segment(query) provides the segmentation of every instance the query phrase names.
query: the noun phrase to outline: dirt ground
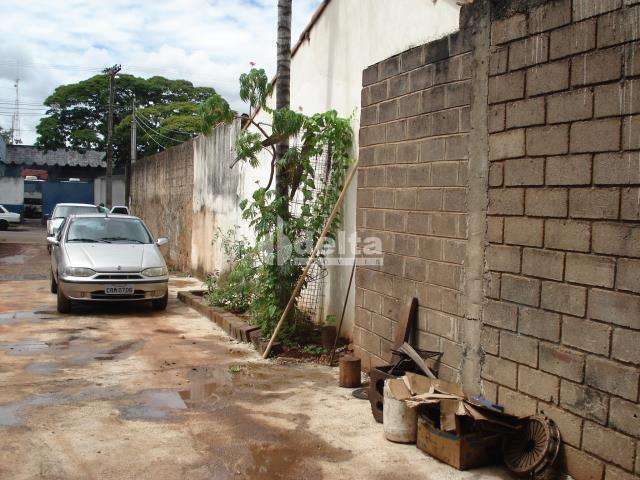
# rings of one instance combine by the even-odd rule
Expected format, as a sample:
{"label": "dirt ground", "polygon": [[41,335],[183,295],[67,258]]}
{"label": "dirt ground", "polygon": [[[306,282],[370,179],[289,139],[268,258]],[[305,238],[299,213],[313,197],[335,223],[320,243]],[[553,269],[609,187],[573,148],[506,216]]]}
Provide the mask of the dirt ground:
{"label": "dirt ground", "polygon": [[214,324],[177,301],[176,291],[200,285],[193,279],[172,279],[169,309],[161,313],[151,311],[146,305],[83,307],[68,315],[58,315],[47,279],[48,259],[42,239],[28,244],[19,240],[21,232],[6,232],[0,243],[0,478],[5,479],[322,479],[472,479],[509,478],[498,468],[461,473],[436,461],[410,446],[385,442],[381,426],[372,419],[368,402],[353,398],[351,391],[337,387],[337,369],[308,364],[301,365],[262,360],[251,347],[231,340]]}

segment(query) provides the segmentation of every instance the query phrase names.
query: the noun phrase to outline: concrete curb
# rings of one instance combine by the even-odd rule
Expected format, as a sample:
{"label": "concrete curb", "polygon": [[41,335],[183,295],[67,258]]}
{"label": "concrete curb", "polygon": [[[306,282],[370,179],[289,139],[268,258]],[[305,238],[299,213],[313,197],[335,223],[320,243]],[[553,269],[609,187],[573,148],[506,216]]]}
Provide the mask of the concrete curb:
{"label": "concrete curb", "polygon": [[204,297],[205,290],[178,291],[178,299],[214,322],[224,330],[232,337],[239,341],[246,342],[251,342],[251,336],[252,332],[259,331],[259,327],[248,324],[243,318],[219,308],[208,305]]}

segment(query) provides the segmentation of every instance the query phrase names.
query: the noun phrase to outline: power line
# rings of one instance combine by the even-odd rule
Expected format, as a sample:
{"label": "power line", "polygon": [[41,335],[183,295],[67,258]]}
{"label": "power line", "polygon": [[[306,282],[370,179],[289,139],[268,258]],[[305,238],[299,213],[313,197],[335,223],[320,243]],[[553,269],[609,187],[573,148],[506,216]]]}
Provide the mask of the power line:
{"label": "power line", "polygon": [[151,133],[149,133],[141,123],[136,124],[140,127],[150,139],[154,141],[157,145],[163,149],[164,149],[168,148],[166,147],[156,140]]}
{"label": "power line", "polygon": [[[142,120],[143,119],[146,121],[145,126],[146,126],[159,135],[170,140],[178,142],[182,142],[185,140],[180,140],[164,135],[154,128],[149,120],[144,117],[137,112],[136,111],[138,118],[139,116],[138,120]],[[174,132],[183,134],[192,135],[188,132],[185,132],[175,131]],[[138,124],[143,123],[140,121],[138,121]]]}
{"label": "power line", "polygon": [[[237,85],[237,80],[224,80],[190,74],[188,71],[167,67],[157,67],[125,64],[121,66],[127,70],[136,70],[144,72],[157,72],[162,75],[165,72],[170,72],[189,78],[183,78],[186,80],[191,79],[203,81],[212,84],[220,84]],[[42,62],[18,63],[20,62],[0,62],[0,66],[9,66],[32,68],[38,68],[60,70],[75,70],[78,72],[85,71],[98,73],[103,71],[103,67],[90,67],[78,65],[49,64]]]}

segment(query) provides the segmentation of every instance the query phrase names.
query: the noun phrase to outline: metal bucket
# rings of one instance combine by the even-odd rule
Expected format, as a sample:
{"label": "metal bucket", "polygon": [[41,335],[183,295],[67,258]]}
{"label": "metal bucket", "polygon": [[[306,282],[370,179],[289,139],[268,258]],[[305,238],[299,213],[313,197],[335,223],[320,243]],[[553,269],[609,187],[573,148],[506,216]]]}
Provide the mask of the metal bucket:
{"label": "metal bucket", "polygon": [[388,386],[388,380],[386,380],[384,386],[383,432],[387,440],[399,443],[415,443],[417,436],[417,409],[410,408],[402,401],[396,400],[392,395]]}

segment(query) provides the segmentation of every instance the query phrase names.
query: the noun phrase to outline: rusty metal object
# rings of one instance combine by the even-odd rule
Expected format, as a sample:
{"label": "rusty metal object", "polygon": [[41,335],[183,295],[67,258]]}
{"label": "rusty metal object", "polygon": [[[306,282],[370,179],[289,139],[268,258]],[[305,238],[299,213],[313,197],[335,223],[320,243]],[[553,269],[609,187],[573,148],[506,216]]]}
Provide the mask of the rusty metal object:
{"label": "rusty metal object", "polygon": [[349,355],[347,355],[340,358],[339,363],[339,386],[347,388],[357,388],[361,386],[361,361],[359,358]]}
{"label": "rusty metal object", "polygon": [[557,457],[561,442],[560,430],[552,420],[542,415],[534,415],[526,420],[524,427],[517,432],[506,437],[503,444],[503,455],[505,464],[512,473],[521,477],[538,475],[548,467],[552,466]]}
{"label": "rusty metal object", "polygon": [[[383,407],[384,399],[383,394],[384,380],[391,378],[396,378],[405,374],[406,372],[421,373],[414,361],[401,351],[392,349],[392,354],[398,359],[394,365],[381,366],[373,368],[369,371],[370,382],[369,389],[369,398],[374,419],[379,423],[383,423]],[[434,358],[443,355],[439,352],[416,350],[422,358]],[[437,370],[433,372],[437,377]]]}
{"label": "rusty metal object", "polygon": [[344,317],[346,310],[348,300],[354,275],[356,264],[356,257],[354,260],[351,271],[350,276],[349,282],[346,294],[341,316],[340,321],[337,327],[333,345],[329,361],[329,366],[333,366],[333,363],[335,356],[338,339],[339,339]]}
{"label": "rusty metal object", "polygon": [[368,400],[369,386],[364,386],[366,387],[358,388],[352,391],[352,396],[358,399],[363,400]]}
{"label": "rusty metal object", "polygon": [[334,325],[325,325],[321,327],[321,346],[327,349],[332,348],[335,343],[337,339],[336,326]]}

